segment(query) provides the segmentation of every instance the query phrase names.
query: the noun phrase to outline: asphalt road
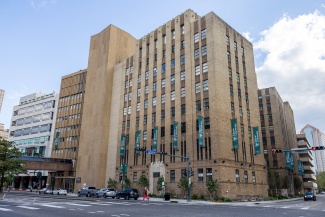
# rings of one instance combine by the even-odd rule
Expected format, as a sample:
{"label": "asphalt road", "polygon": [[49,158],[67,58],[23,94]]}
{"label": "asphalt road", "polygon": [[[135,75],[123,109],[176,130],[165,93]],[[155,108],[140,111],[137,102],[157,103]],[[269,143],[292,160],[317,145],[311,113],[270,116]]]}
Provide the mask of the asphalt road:
{"label": "asphalt road", "polygon": [[248,217],[255,216],[270,217],[281,216],[292,217],[325,216],[325,196],[321,196],[317,197],[317,201],[306,201],[301,200],[291,201],[251,203],[218,203],[214,204],[188,203],[171,203],[155,201],[142,204],[140,200],[106,199],[67,197],[52,195],[48,197],[44,197],[40,195],[32,195],[32,197],[25,195],[7,194],[4,200],[0,200],[0,217],[33,217],[37,216],[52,217],[64,216],[75,217],[94,216],[99,217],[103,216],[108,217],[135,217],[152,216],[163,217],[167,216],[206,217],[212,216],[217,217]]}

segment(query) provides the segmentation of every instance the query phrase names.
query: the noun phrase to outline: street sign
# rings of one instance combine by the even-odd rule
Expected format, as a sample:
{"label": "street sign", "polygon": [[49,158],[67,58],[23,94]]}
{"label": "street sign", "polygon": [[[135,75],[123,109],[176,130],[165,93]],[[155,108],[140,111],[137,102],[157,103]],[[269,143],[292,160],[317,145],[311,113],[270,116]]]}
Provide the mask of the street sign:
{"label": "street sign", "polygon": [[156,154],[156,150],[146,150],[146,154]]}

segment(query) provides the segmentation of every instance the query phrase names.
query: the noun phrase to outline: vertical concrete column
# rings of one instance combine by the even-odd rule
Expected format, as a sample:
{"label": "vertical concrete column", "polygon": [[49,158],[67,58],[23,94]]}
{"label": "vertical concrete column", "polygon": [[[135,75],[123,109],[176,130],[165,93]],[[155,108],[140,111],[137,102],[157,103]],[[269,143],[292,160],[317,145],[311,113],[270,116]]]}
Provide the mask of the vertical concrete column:
{"label": "vertical concrete column", "polygon": [[19,186],[19,190],[22,190],[23,186],[24,176],[21,176],[20,185]]}

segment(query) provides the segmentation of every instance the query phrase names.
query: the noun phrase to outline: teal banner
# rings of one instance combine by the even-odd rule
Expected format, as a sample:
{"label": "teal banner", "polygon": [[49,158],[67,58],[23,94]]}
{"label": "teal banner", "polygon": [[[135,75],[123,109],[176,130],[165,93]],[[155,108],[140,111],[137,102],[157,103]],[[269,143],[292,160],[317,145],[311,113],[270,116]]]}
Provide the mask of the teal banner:
{"label": "teal banner", "polygon": [[258,127],[253,127],[254,144],[255,152],[256,155],[261,153],[260,142],[259,131]]}
{"label": "teal banner", "polygon": [[121,139],[120,152],[120,156],[123,157],[124,157],[125,149],[125,135],[123,134],[121,134]]}
{"label": "teal banner", "polygon": [[203,123],[203,119],[200,115],[198,118],[198,137],[199,147],[204,147],[204,132]]}
{"label": "teal banner", "polygon": [[154,127],[153,136],[153,149],[151,150],[157,150],[158,142],[158,127],[156,127],[158,126]]}
{"label": "teal banner", "polygon": [[293,171],[295,167],[294,166],[294,158],[293,153],[290,152],[290,166],[292,167],[290,167]]}
{"label": "teal banner", "polygon": [[233,149],[238,149],[239,145],[238,144],[238,132],[237,123],[237,119],[235,118],[236,119],[231,119],[231,123],[232,137]]}
{"label": "teal banner", "polygon": [[121,164],[120,169],[120,173],[127,173],[127,165],[125,164]]}
{"label": "teal banner", "polygon": [[303,176],[304,174],[304,167],[303,163],[299,160],[297,161],[299,174]]}
{"label": "teal banner", "polygon": [[173,136],[173,149],[177,150],[178,148],[178,122],[175,121],[173,125],[174,125],[173,128],[174,131]]}
{"label": "teal banner", "polygon": [[136,154],[139,154],[141,152],[139,151],[140,145],[141,131],[136,131],[135,138],[136,142],[136,146],[135,148],[136,150],[135,149]]}
{"label": "teal banner", "polygon": [[57,150],[58,149],[58,145],[60,132],[56,132],[55,140],[55,144],[54,149]]}
{"label": "teal banner", "polygon": [[286,162],[286,167],[290,169],[294,170],[294,165],[293,154],[289,152],[285,152]]}

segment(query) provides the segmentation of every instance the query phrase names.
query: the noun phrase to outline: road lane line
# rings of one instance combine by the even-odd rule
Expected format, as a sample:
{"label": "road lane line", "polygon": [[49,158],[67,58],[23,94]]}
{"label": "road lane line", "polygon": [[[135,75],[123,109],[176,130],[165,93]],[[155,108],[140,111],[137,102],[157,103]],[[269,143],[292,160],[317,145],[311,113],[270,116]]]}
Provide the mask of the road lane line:
{"label": "road lane line", "polygon": [[66,207],[56,205],[44,204],[37,204],[39,205],[48,207],[57,208],[64,208]]}
{"label": "road lane line", "polygon": [[300,209],[305,210],[309,209],[309,207],[305,207]]}
{"label": "road lane line", "polygon": [[83,204],[69,203],[65,203],[68,205],[72,205],[76,206],[87,207],[92,206],[90,205]]}
{"label": "road lane line", "polygon": [[0,211],[13,211],[13,210],[5,208],[0,208]]}
{"label": "road lane line", "polygon": [[41,209],[39,208],[26,206],[17,206],[17,207],[27,209],[34,210]]}

